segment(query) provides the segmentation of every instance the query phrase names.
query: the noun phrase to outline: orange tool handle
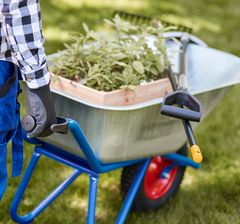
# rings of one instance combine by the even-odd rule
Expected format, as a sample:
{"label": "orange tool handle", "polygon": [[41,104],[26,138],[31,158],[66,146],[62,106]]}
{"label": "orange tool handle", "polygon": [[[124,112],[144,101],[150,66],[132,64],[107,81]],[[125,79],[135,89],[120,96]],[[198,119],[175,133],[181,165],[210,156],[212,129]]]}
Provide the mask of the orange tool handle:
{"label": "orange tool handle", "polygon": [[203,157],[199,146],[197,145],[193,145],[190,147],[190,151],[192,155],[193,160],[197,163],[201,163],[203,159]]}

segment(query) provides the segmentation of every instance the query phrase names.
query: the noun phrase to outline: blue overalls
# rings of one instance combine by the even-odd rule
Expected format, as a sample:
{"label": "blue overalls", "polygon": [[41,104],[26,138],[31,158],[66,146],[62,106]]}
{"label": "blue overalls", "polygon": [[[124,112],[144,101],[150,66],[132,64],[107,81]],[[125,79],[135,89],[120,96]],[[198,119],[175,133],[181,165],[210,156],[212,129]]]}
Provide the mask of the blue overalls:
{"label": "blue overalls", "polygon": [[7,145],[12,139],[12,177],[19,176],[21,173],[23,162],[23,152],[22,133],[20,119],[20,106],[17,100],[19,88],[18,81],[18,74],[19,72],[16,67],[11,62],[0,61],[0,201],[7,187],[8,176],[7,167]]}

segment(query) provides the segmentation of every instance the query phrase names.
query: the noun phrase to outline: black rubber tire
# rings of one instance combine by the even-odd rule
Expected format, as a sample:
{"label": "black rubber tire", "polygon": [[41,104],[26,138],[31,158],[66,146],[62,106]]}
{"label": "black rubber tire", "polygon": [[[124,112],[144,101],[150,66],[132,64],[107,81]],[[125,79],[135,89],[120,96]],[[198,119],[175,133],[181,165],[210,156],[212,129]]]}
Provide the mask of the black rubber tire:
{"label": "black rubber tire", "polygon": [[[132,209],[136,211],[154,211],[160,208],[168,202],[175,196],[179,189],[181,183],[183,179],[186,167],[180,166],[178,169],[176,178],[171,187],[165,195],[158,199],[154,200],[148,198],[145,194],[143,186],[143,180],[140,186],[137,194],[135,198],[134,202],[132,206]],[[123,168],[121,176],[121,179],[120,190],[122,198],[125,199],[126,196],[134,178],[137,171],[139,167],[139,164],[135,165],[134,165]],[[177,153],[178,153],[185,156],[187,155],[187,146],[185,145],[180,149],[179,149]]]}

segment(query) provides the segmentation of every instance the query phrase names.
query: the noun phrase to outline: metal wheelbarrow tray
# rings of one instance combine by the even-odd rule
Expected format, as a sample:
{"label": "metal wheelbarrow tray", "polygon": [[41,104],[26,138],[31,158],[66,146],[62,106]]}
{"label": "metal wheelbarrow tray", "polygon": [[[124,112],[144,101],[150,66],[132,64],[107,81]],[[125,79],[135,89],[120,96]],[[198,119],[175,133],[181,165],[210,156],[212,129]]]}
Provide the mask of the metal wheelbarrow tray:
{"label": "metal wheelbarrow tray", "polygon": [[[94,104],[94,98],[86,98],[84,94],[78,96],[78,88],[73,91],[62,90],[61,86],[52,83],[52,87],[56,109],[59,116],[73,119],[58,118],[59,122],[51,127],[54,134],[48,138],[38,139],[28,139],[25,132],[25,138],[28,142],[36,145],[28,166],[11,205],[10,210],[12,219],[18,223],[30,223],[39,215],[69,186],[83,173],[89,175],[89,187],[87,224],[95,224],[96,201],[98,185],[98,179],[101,174],[123,167],[120,190],[124,198],[123,204],[115,223],[120,224],[124,223],[130,210],[136,203],[142,206],[142,210],[147,208],[151,211],[158,208],[172,198],[178,190],[187,165],[196,168],[201,167],[198,163],[186,157],[187,149],[185,144],[186,140],[183,129],[178,119],[160,115],[161,104],[165,105],[162,99],[166,92],[171,91],[169,80],[165,79],[138,87],[137,97],[142,96],[143,101],[133,105],[134,97],[123,106],[113,104],[121,104],[122,99],[115,101],[100,101],[105,93],[94,95],[98,98],[98,102]],[[202,102],[204,118],[215,107],[232,85],[240,83],[240,60],[236,57],[207,47],[200,43],[201,47],[195,44],[189,44],[187,53],[188,57],[188,90]],[[18,215],[17,211],[32,175],[41,156],[45,156],[73,168],[72,174],[30,212],[24,215]],[[174,71],[182,70],[178,68],[177,52],[171,59],[174,66]],[[144,182],[149,180],[149,175],[151,180],[146,189]],[[189,127],[189,119],[185,119],[185,125]],[[81,150],[87,158],[83,160]],[[132,92],[127,94],[127,99],[131,96]],[[190,143],[195,141],[192,136]],[[172,41],[169,46],[175,46]],[[151,157],[158,154],[162,156]],[[88,88],[88,92],[94,91]],[[169,153],[177,150],[177,153]],[[193,135],[192,131],[187,132]],[[195,128],[197,123],[193,123]],[[128,178],[130,173],[132,177]],[[154,92],[155,94],[148,94]]]}
{"label": "metal wheelbarrow tray", "polygon": [[[150,157],[155,155],[168,153],[177,151],[186,141],[186,137],[180,120],[160,115],[160,110],[163,97],[171,89],[169,79],[165,79],[145,85],[151,85],[156,89],[160,84],[156,84],[157,82],[162,83],[162,88],[146,101],[132,105],[127,104],[123,106],[109,105],[105,102],[101,103],[98,102],[94,104],[92,100],[83,99],[77,92],[62,91],[58,80],[57,84],[52,80],[52,88],[56,111],[58,116],[72,118],[80,124],[93,150],[96,157],[103,163],[117,162]],[[189,92],[197,97],[203,105],[203,118],[207,116],[224,96],[231,86],[240,82],[240,59],[234,56],[208,47],[203,44],[199,45],[193,43],[188,46],[187,55],[188,72],[187,79]],[[70,133],[66,135],[55,134],[43,140],[70,153],[82,157],[84,157],[75,139]],[[173,71],[178,71],[178,58],[177,53],[170,58],[173,65]],[[168,46],[175,47],[175,43],[170,41]],[[194,129],[198,123],[192,123]]]}

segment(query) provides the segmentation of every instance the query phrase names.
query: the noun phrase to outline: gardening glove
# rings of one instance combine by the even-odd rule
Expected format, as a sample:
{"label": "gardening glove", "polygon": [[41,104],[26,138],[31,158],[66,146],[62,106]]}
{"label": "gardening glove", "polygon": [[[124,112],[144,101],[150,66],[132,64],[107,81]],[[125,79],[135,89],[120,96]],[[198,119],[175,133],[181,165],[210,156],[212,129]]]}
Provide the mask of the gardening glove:
{"label": "gardening glove", "polygon": [[[29,138],[38,137],[44,137],[48,136],[53,133],[50,129],[51,125],[57,123],[56,115],[49,84],[44,86],[37,89],[31,89],[26,86],[25,97],[27,105],[27,114],[25,117],[29,117],[29,115],[32,117],[35,123],[32,129],[25,129]],[[22,123],[23,121],[23,128],[26,123],[24,125],[24,119],[23,117]]]}

